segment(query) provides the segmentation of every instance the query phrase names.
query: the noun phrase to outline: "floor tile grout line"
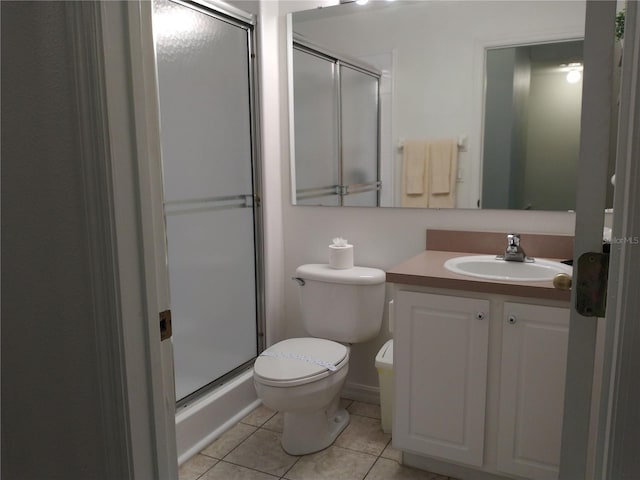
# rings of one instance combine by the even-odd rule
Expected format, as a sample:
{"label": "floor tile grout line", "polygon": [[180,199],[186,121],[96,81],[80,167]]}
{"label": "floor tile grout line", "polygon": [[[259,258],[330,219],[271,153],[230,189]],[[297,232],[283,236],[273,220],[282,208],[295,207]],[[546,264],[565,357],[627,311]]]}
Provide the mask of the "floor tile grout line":
{"label": "floor tile grout line", "polygon": [[378,456],[362,478],[361,480],[366,480],[366,478],[373,469],[374,467],[381,457],[379,456]]}
{"label": "floor tile grout line", "polygon": [[[241,421],[239,421],[232,427],[227,430],[221,435],[201,450],[195,455],[200,454],[219,461],[223,460],[224,458],[232,452],[254,434],[261,428],[254,425],[246,424]],[[228,432],[233,428],[237,426],[238,424],[242,424],[254,428],[255,430],[242,440],[228,452],[221,457],[223,458],[218,458],[204,452],[207,448],[219,440]]]}
{"label": "floor tile grout line", "polygon": [[[228,452],[222,456],[223,457],[217,460],[222,461],[229,455],[239,447],[259,430],[260,430],[260,427],[256,427],[252,425],[248,425],[255,428],[255,430],[246,437],[235,446]],[[229,463],[233,463],[231,462],[226,462]],[[214,458],[216,457],[212,457],[210,458]]]}
{"label": "floor tile grout line", "polygon": [[207,457],[218,461],[222,460],[218,458],[217,458],[205,453],[203,453],[203,451],[197,453]]}
{"label": "floor tile grout line", "polygon": [[[281,480],[286,480],[286,476],[301,459],[308,455],[297,456],[296,460],[281,476],[277,476],[259,469],[222,459],[217,459],[204,454],[201,454],[216,461],[213,465],[199,475],[196,480],[203,478],[206,473],[222,462],[264,474],[272,476]],[[383,450],[380,454],[376,455],[344,447],[338,446],[332,444],[329,448],[332,446],[336,448],[359,453],[374,457],[374,461],[362,478],[361,480],[365,480],[375,465],[381,458],[386,460],[395,461],[395,460],[382,457]],[[259,427],[256,431],[251,434],[237,446],[224,456],[230,455],[229,454],[260,429]],[[391,440],[385,445],[385,449],[390,444]]]}
{"label": "floor tile grout line", "polygon": [[220,460],[220,462],[223,462],[232,465],[236,466],[253,471],[271,476],[275,479],[277,479],[282,478],[272,473],[271,473],[251,467],[237,463],[226,460]]}
{"label": "floor tile grout line", "polygon": [[347,412],[351,415],[349,416],[357,416],[371,419],[381,421],[381,419],[380,418],[366,415],[353,413],[351,412]]}
{"label": "floor tile grout line", "polygon": [[363,477],[362,480],[366,480],[366,478],[380,459],[381,458],[385,458],[381,456],[392,441],[391,437],[387,443],[386,443],[384,447],[380,453],[376,458],[376,459],[368,470]]}
{"label": "floor tile grout line", "polygon": [[[274,417],[276,416],[278,412],[277,411],[273,411],[273,413],[263,422],[259,425],[256,425],[245,422],[244,421],[250,414],[246,416],[241,420],[237,423],[242,423],[246,425],[253,426],[257,428],[261,428],[269,421]],[[258,406],[256,409],[259,408]]]}
{"label": "floor tile grout line", "polygon": [[[280,479],[283,479],[300,460],[300,459],[304,457],[304,455],[300,455],[298,456],[294,455],[296,458],[295,462],[280,476]],[[283,432],[275,432],[267,428],[264,429],[270,432],[277,433],[281,436]],[[285,453],[287,453],[286,450]],[[284,447],[283,450],[284,452]]]}
{"label": "floor tile grout line", "polygon": [[349,411],[350,406],[344,409],[347,410],[350,415],[360,416],[362,417],[369,418],[381,421],[381,417],[380,416],[376,416],[366,415],[362,413],[356,413]]}
{"label": "floor tile grout line", "polygon": [[381,421],[381,419],[379,418],[369,416],[356,413],[348,412],[350,416],[360,417],[365,418]]}
{"label": "floor tile grout line", "polygon": [[347,447],[338,445],[335,445],[335,443],[333,443],[328,447],[325,448],[327,449],[333,447],[351,452],[359,453],[362,454],[377,458],[378,455]]}
{"label": "floor tile grout line", "polygon": [[379,457],[384,450],[384,448],[380,454],[378,454],[367,452],[353,448],[347,447],[348,446],[337,445],[333,444],[329,446],[333,446],[342,449],[347,450],[351,452],[359,453],[374,457]]}
{"label": "floor tile grout line", "polygon": [[[196,480],[200,479],[220,462],[224,462],[261,473],[273,476],[274,478],[278,478],[286,480],[286,476],[305,455],[295,456],[297,457],[294,463],[279,477],[271,473],[229,461],[227,457],[259,431],[263,429],[271,433],[276,433],[282,436],[282,432],[265,426],[270,421],[280,412],[274,411],[271,415],[258,425],[250,423],[244,422],[243,419],[238,422],[246,426],[252,427],[256,429],[243,439],[221,458],[217,458],[201,451],[198,453],[216,462],[204,472],[198,476]],[[381,451],[377,454],[372,453],[348,447],[335,445],[333,442],[328,448],[332,446],[337,448],[374,457],[374,462],[365,475],[363,479],[368,475],[373,467],[382,456],[382,455],[392,441],[390,438],[385,444]],[[351,416],[371,419],[380,421],[381,418],[362,414],[349,412]],[[352,406],[357,402],[354,400],[345,399],[350,401],[344,408],[348,410]],[[399,463],[394,459],[387,459]]]}
{"label": "floor tile grout line", "polygon": [[[221,459],[218,461],[223,461],[227,463],[231,464],[273,476],[275,478],[281,478],[271,473],[262,471],[255,468],[242,465],[238,463],[232,462],[226,459],[229,455],[259,431],[263,429],[263,427],[256,427],[256,430],[244,439],[230,451]],[[289,470],[303,457],[299,456],[289,469],[287,469],[283,475],[289,472]],[[272,430],[266,429],[265,430],[272,433],[279,433],[280,436],[282,434],[278,432],[273,432]],[[254,427],[256,425],[250,425]]]}
{"label": "floor tile grout line", "polygon": [[[195,480],[199,480],[200,479],[216,465],[222,460],[216,459],[215,459],[212,457],[207,456],[207,458],[210,458],[216,460],[216,462],[203,472],[199,475],[197,476]],[[198,455],[197,453],[196,455]]]}
{"label": "floor tile grout line", "polygon": [[297,457],[295,461],[283,474],[280,478],[283,479],[294,467],[304,456],[305,455],[297,456]]}
{"label": "floor tile grout line", "polygon": [[274,429],[267,427],[263,427],[265,426],[259,428],[264,429],[268,431],[273,433],[277,433],[282,434],[282,432],[283,431]]}

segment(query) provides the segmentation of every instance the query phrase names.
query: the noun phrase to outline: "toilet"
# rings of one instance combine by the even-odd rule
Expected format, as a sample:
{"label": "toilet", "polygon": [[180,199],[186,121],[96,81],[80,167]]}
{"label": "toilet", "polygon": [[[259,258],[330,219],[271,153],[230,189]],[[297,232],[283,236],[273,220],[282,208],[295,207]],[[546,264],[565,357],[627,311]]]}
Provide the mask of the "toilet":
{"label": "toilet", "polygon": [[328,447],[349,423],[349,413],[339,406],[340,394],[348,372],[349,344],[368,341],[380,332],[385,294],[385,272],[379,269],[358,266],[346,269],[335,269],[325,264],[306,264],[298,267],[294,278],[297,282],[303,323],[310,337],[286,339],[271,346],[258,357],[254,365],[254,384],[258,396],[265,405],[284,414],[284,424],[281,447],[289,454],[300,455],[312,453]]}

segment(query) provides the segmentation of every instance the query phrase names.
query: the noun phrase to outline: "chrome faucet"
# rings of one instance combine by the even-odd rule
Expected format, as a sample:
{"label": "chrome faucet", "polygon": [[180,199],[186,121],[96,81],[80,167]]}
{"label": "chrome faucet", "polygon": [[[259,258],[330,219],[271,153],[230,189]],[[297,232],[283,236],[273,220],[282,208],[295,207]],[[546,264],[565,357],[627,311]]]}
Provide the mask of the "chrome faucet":
{"label": "chrome faucet", "polygon": [[520,244],[520,235],[516,233],[511,233],[507,235],[507,245],[504,256],[501,258],[506,261],[523,262],[532,262],[535,260],[533,258],[527,257],[523,249]]}

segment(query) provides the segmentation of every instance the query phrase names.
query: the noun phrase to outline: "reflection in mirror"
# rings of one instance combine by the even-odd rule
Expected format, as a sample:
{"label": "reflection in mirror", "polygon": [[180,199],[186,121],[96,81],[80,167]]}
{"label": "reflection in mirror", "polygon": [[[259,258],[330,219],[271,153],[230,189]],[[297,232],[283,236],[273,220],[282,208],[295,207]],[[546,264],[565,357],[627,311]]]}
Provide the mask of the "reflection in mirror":
{"label": "reflection in mirror", "polygon": [[[573,208],[575,161],[566,161],[561,172],[556,169],[554,179],[566,186],[560,194],[535,190],[541,185],[547,188],[552,182],[539,180],[550,175],[548,170],[533,168],[533,160],[524,164],[517,176],[515,168],[507,174],[494,175],[483,168],[488,156],[485,146],[485,62],[497,48],[530,46],[532,71],[541,53],[535,51],[535,45],[573,42],[583,38],[585,1],[460,1],[417,1],[373,1],[361,6],[355,2],[293,13],[289,19],[290,79],[297,77],[292,36],[321,47],[339,58],[343,57],[372,66],[381,73],[378,90],[379,120],[378,176],[367,175],[347,180],[352,183],[370,183],[376,178],[381,184],[378,194],[380,206],[406,206],[407,152],[404,146],[416,141],[424,143],[428,162],[435,143],[448,142],[458,144],[450,160],[439,160],[439,171],[447,175],[451,183],[447,204],[437,204],[437,208],[501,208],[567,210]],[[339,136],[344,133],[338,124],[317,125],[303,133],[298,123],[299,100],[313,104],[314,118],[326,122],[340,122],[334,102],[319,99],[318,78],[304,80],[313,95],[301,97],[294,92],[290,93],[292,178],[292,202],[300,204],[324,204],[327,199],[309,198],[297,201],[295,191],[311,186],[296,183],[302,152],[314,155],[313,167],[325,175],[322,185],[344,185],[347,173],[323,163],[323,158],[337,155]],[[538,129],[534,142],[538,152],[530,158],[540,158],[548,163],[573,141],[566,136],[557,153],[546,152],[545,147],[554,142],[541,137],[544,129]],[[553,104],[557,106],[567,99],[562,96],[556,99],[535,97],[529,100],[529,112]],[[423,182],[422,195],[433,197],[433,186],[447,191],[446,182],[421,177]],[[365,147],[363,161],[370,162],[375,153],[371,147]],[[430,207],[431,200],[422,197],[415,206]],[[426,163],[422,170],[425,176],[431,175],[433,164]],[[348,205],[347,197],[334,199],[334,205]],[[528,121],[518,117],[517,123],[524,124]],[[337,143],[319,145],[324,140]],[[352,146],[361,147],[360,139]],[[553,167],[561,168],[554,159]],[[512,192],[510,199],[503,191]],[[410,197],[416,201],[418,193]]]}
{"label": "reflection in mirror", "polygon": [[300,40],[294,41],[292,65],[294,110],[291,126],[296,136],[292,140],[295,162],[292,176],[295,180],[295,204],[304,205],[347,206],[379,206],[379,158],[378,154],[379,136],[379,88],[380,72],[362,62],[346,59],[310,43]]}
{"label": "reflection in mirror", "polygon": [[484,120],[482,193],[482,207],[500,209],[575,210],[576,174],[579,148],[582,87],[582,41],[488,49],[486,53],[486,76]]}

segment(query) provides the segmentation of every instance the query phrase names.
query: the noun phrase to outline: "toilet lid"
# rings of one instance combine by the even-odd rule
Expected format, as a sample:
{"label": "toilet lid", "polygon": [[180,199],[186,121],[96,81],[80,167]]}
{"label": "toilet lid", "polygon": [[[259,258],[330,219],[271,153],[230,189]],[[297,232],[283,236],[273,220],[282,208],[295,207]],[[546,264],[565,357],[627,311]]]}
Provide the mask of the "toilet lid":
{"label": "toilet lid", "polygon": [[308,338],[296,338],[284,340],[273,345],[260,354],[254,365],[254,373],[266,384],[278,384],[297,385],[316,380],[318,376],[324,377],[341,368],[345,363],[348,353],[348,348],[341,344],[330,340],[306,337]]}

